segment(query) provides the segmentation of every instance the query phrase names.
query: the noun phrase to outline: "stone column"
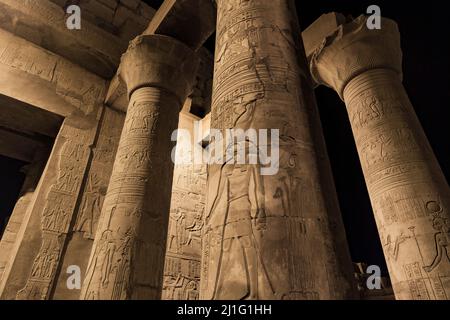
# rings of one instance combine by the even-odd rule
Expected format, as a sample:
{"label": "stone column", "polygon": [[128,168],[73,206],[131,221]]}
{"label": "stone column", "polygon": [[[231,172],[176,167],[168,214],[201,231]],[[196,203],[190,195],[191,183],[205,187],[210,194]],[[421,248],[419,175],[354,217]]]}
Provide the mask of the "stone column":
{"label": "stone column", "polygon": [[112,174],[102,210],[80,299],[158,299],[161,295],[162,280],[173,171],[171,134],[177,127],[179,111],[191,88],[197,66],[197,59],[194,53],[185,45],[170,37],[156,35],[138,36],[132,43],[123,57],[119,72],[121,77],[127,86],[130,100]]}
{"label": "stone column", "polygon": [[[267,144],[261,139],[256,143],[244,143],[246,152],[257,147],[256,153],[268,150],[273,157],[271,165],[275,167],[273,174],[262,174],[263,165],[249,164],[250,155],[246,157],[246,164],[235,164],[231,161],[208,166],[208,190],[202,251],[201,298],[206,299],[341,299],[353,297],[352,267],[323,139],[317,109],[300,37],[294,1],[240,0],[218,0],[218,17],[212,110],[211,129],[279,129],[279,139]],[[227,152],[240,145],[227,144]],[[276,148],[279,143],[279,157],[276,156]],[[216,138],[211,145],[222,140]]]}
{"label": "stone column", "polygon": [[64,255],[65,244],[69,235],[71,223],[80,195],[83,178],[88,166],[90,154],[90,149],[96,136],[98,125],[98,120],[96,116],[84,117],[74,115],[66,117],[55,140],[54,144],[43,173],[35,190],[22,220],[21,226],[17,233],[15,243],[10,252],[10,257],[6,265],[0,284],[0,299],[35,300],[44,300],[52,297],[52,290],[56,274]]}
{"label": "stone column", "polygon": [[[164,273],[164,281],[162,298],[168,300],[197,300],[199,295],[201,248],[201,238],[203,226],[203,214],[205,205],[206,185],[206,165],[193,162],[193,149],[195,133],[194,132],[200,122],[199,118],[182,110],[178,126],[178,136],[176,150],[176,159],[174,171],[171,202]],[[188,132],[192,139],[187,139]]]}
{"label": "stone column", "polygon": [[395,22],[383,18],[380,30],[369,30],[366,26],[366,17],[359,17],[351,22],[341,25],[328,36],[311,56],[310,65],[313,76],[318,83],[334,88],[346,104],[365,178],[376,220],[394,291],[397,299],[450,299],[450,216],[449,212],[450,190],[402,84],[402,57],[399,32]]}
{"label": "stone column", "polygon": [[0,281],[4,272],[3,271],[10,258],[11,253],[24,218],[37,186],[49,156],[50,150],[50,146],[38,146],[33,157],[33,162],[27,165],[22,169],[26,174],[24,182],[17,201],[9,220],[0,243]]}

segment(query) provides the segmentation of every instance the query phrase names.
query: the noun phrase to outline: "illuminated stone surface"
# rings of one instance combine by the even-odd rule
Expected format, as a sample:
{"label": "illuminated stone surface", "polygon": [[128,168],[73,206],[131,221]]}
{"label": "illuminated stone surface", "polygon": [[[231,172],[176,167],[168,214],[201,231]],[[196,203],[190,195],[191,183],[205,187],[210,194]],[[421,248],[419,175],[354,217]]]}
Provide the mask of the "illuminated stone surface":
{"label": "illuminated stone surface", "polygon": [[[222,129],[235,128],[244,129],[278,129],[280,137],[279,171],[271,175],[262,175],[259,165],[218,164],[208,166],[208,191],[204,226],[200,299],[338,299],[351,298],[353,294],[351,274],[352,268],[323,140],[317,110],[304,55],[293,1],[252,1],[218,0],[217,31],[212,105],[211,128]],[[276,147],[259,143],[258,148]]]}
{"label": "illuminated stone surface", "polygon": [[400,46],[400,35],[396,23],[388,19],[382,19],[382,29],[369,30],[366,26],[366,18],[361,16],[332,30],[315,50],[308,50],[312,75],[318,84],[324,84],[336,90],[346,105],[376,221],[396,299],[447,299],[450,295],[450,262],[448,256],[448,249],[450,226],[450,190],[402,84],[402,54]]}
{"label": "illuminated stone surface", "polygon": [[193,84],[197,63],[196,55],[181,42],[165,36],[150,35],[138,37],[132,41],[128,50],[123,57],[120,69],[120,74],[127,85],[130,101],[110,181],[103,206],[81,295],[81,299],[157,299],[161,297],[162,280],[172,180],[173,166],[171,155],[172,144],[170,140],[171,133],[177,128],[179,111]]}

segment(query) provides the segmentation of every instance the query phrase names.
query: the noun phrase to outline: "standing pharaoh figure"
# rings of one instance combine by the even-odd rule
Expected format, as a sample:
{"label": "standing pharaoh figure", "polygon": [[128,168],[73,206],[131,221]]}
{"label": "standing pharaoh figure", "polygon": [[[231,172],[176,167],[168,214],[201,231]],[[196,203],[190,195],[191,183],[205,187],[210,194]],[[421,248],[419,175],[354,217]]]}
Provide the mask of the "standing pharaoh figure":
{"label": "standing pharaoh figure", "polygon": [[213,268],[215,276],[213,295],[213,299],[258,299],[258,276],[261,272],[264,278],[269,281],[268,276],[265,271],[258,247],[256,232],[262,232],[265,226],[264,189],[260,174],[256,165],[234,164],[234,157],[230,162],[223,165],[217,185],[218,190],[217,197],[213,200],[211,208],[207,211],[206,224],[211,231],[218,239],[214,242],[219,258]]}

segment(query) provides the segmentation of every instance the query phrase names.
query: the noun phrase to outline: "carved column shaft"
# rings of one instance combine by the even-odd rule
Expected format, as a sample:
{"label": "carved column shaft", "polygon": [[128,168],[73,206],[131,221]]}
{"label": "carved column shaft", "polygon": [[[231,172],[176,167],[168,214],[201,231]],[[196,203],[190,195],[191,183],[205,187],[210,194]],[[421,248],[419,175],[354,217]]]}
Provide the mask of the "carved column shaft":
{"label": "carved column shaft", "polygon": [[139,37],[131,43],[130,47],[122,59],[121,75],[128,87],[130,100],[111,178],[101,215],[81,296],[84,299],[159,299],[161,295],[162,280],[173,171],[171,134],[177,128],[178,114],[192,84],[197,62],[194,53],[181,43],[168,37],[152,35]]}
{"label": "carved column shaft", "polygon": [[17,201],[14,208],[0,242],[0,281],[3,275],[3,271],[9,259],[21,225],[38,183],[41,176],[50,152],[48,146],[40,146],[36,151],[32,162],[24,168],[26,171],[26,176]]}
{"label": "carved column shaft", "polygon": [[[211,129],[279,129],[280,140],[272,143],[259,140],[257,144],[258,151],[268,147],[273,156],[279,141],[279,157],[271,160],[280,167],[273,174],[261,175],[262,165],[248,164],[248,156],[245,164],[239,165],[232,162],[209,166],[207,202],[203,241],[201,299],[341,299],[352,297],[351,264],[322,135],[315,100],[307,70],[293,1],[256,1],[218,0],[218,17]],[[247,154],[255,145],[247,142],[245,149]],[[225,147],[230,150],[241,146],[231,144]]]}
{"label": "carved column shaft", "polygon": [[331,86],[338,91],[346,104],[374,213],[395,294],[397,299],[450,299],[450,265],[448,247],[450,240],[450,190],[401,82],[401,55],[399,33],[395,22],[383,18],[381,30],[368,30],[363,16],[343,26],[327,39],[326,46],[315,53],[311,63],[312,71],[318,82]]}
{"label": "carved column shaft", "polygon": [[[63,249],[69,233],[71,222],[80,192],[83,177],[89,162],[90,147],[94,140],[98,125],[96,117],[85,119],[74,116],[66,118],[55,141],[53,148],[41,178],[26,211],[14,245],[11,250],[10,257],[0,284],[0,293],[1,299],[25,299],[30,300],[49,299],[55,279],[55,276],[63,256]],[[80,127],[80,123],[86,124]]]}
{"label": "carved column shaft", "polygon": [[364,173],[391,278],[397,299],[449,299],[450,285],[441,281],[440,276],[450,276],[450,263],[445,253],[450,229],[449,212],[449,193],[448,186],[420,125],[398,75],[391,70],[383,69],[376,69],[364,73],[351,80],[344,90],[344,95]]}

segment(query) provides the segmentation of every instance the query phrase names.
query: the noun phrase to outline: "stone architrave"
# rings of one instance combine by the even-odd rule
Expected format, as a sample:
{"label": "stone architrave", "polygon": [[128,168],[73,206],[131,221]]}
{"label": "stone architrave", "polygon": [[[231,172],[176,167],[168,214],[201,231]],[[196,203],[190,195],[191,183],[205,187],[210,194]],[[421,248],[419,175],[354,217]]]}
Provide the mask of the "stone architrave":
{"label": "stone architrave", "polygon": [[311,72],[316,82],[334,88],[345,102],[364,174],[396,299],[450,299],[450,190],[402,84],[402,55],[398,27],[394,21],[382,18],[381,29],[370,30],[367,26],[367,18],[362,16],[354,20],[340,25],[324,39],[315,50],[311,50],[310,61]]}
{"label": "stone architrave", "polygon": [[[342,299],[354,297],[351,262],[324,143],[311,80],[308,74],[303,46],[300,36],[294,1],[240,0],[218,0],[218,10],[211,129],[279,129],[279,141],[266,143],[260,138],[256,146],[251,143],[246,146],[274,155],[279,143],[279,159],[274,158],[272,164],[279,165],[279,169],[275,174],[261,175],[264,165],[227,163],[210,165],[208,171],[208,189],[203,238],[200,299]],[[227,151],[236,146],[227,144]]]}
{"label": "stone architrave", "polygon": [[132,43],[123,57],[119,72],[128,89],[128,95],[130,100],[109,185],[98,224],[94,243],[81,294],[81,299],[159,299],[161,295],[167,228],[169,215],[173,168],[171,157],[171,134],[177,128],[179,112],[193,85],[198,60],[194,52],[182,43],[170,37],[158,35],[138,36]]}

